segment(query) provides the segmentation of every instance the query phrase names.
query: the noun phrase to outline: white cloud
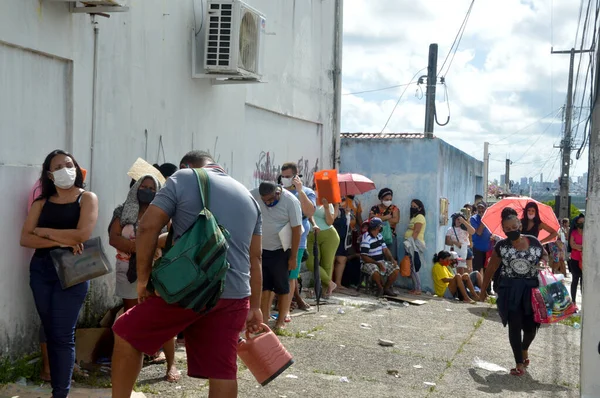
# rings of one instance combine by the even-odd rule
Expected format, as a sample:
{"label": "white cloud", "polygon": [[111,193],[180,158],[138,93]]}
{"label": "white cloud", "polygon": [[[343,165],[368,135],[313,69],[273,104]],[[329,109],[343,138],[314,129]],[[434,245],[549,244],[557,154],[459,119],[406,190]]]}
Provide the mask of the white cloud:
{"label": "white cloud", "polygon": [[[550,48],[567,49],[574,45],[580,3],[569,0],[506,0],[500,1],[476,0],[460,46],[447,77],[452,121],[445,127],[436,126],[435,135],[473,155],[482,159],[484,141],[501,143],[492,147],[491,179],[498,177],[506,154],[516,161],[511,174],[517,178],[543,172],[546,179],[558,177],[559,166],[555,159],[558,153],[553,147],[559,140],[561,125],[560,114],[551,127],[552,115],[537,123],[539,119],[562,106],[565,98],[568,75],[568,55],[550,55]],[[348,93],[407,83],[417,71],[427,66],[428,47],[431,42],[439,43],[438,68],[442,64],[471,0],[430,0],[417,2],[406,0],[345,0],[344,5],[343,96],[342,107],[342,131],[380,132],[405,87],[352,96]],[[414,84],[407,89],[386,130],[394,132],[423,132],[424,100]],[[440,122],[444,122],[448,114],[443,86],[437,85],[437,111]],[[580,160],[575,165],[574,175],[580,175],[587,170],[586,161]],[[517,135],[513,133],[533,123]]]}

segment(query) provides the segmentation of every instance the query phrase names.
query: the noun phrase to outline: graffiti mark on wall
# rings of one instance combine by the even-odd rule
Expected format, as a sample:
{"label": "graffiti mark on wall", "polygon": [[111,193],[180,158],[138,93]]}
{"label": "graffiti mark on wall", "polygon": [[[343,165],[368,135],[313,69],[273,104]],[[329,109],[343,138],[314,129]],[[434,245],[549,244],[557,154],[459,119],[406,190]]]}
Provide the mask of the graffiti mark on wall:
{"label": "graffiti mark on wall", "polygon": [[[256,184],[258,184],[263,181],[271,181],[276,182],[280,172],[281,165],[275,161],[275,153],[262,151],[259,155],[258,159],[255,165],[254,177]],[[318,158],[311,164],[310,160],[302,157],[297,162],[298,170],[298,174],[302,176],[303,183],[308,187],[312,187],[314,180],[314,172],[318,171],[319,167],[319,160]]]}
{"label": "graffiti mark on wall", "polygon": [[219,137],[217,136],[215,139],[214,145],[212,151],[210,149],[206,149],[206,152],[210,153],[213,157],[215,162],[221,166],[226,172],[227,174],[231,175],[232,172],[233,174],[233,151],[230,152],[231,156],[230,163],[229,163],[224,160],[221,163],[221,155],[217,147]]}

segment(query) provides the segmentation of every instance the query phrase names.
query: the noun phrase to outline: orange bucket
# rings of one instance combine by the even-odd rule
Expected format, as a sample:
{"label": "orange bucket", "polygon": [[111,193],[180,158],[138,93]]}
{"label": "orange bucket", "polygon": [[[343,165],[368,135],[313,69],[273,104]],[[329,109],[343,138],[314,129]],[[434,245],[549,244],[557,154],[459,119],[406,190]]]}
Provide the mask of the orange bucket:
{"label": "orange bucket", "polygon": [[249,332],[246,330],[246,339],[241,339],[238,343],[238,356],[247,367],[256,379],[263,387],[276,378],[295,362],[292,357],[281,343],[277,337],[266,324],[262,324],[263,332],[254,337],[250,337]]}
{"label": "orange bucket", "polygon": [[325,198],[329,203],[334,204],[341,202],[340,186],[339,186],[337,170],[322,170],[314,173],[314,178],[318,195],[318,205],[321,205],[322,198]]}

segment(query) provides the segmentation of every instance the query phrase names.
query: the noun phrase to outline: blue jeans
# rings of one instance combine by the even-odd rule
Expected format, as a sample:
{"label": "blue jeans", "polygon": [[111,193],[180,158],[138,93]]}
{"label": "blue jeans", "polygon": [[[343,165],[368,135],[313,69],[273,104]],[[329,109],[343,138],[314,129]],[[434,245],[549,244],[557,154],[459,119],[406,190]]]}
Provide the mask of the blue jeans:
{"label": "blue jeans", "polygon": [[74,341],[75,329],[79,313],[83,305],[89,286],[89,282],[85,282],[64,290],[62,289],[51,259],[48,255],[47,257],[33,257],[30,264],[30,286],[32,290],[36,307],[42,322],[47,341],[53,392],[53,398],[63,398],[68,396],[70,388],[72,375],[75,359],[75,345]]}

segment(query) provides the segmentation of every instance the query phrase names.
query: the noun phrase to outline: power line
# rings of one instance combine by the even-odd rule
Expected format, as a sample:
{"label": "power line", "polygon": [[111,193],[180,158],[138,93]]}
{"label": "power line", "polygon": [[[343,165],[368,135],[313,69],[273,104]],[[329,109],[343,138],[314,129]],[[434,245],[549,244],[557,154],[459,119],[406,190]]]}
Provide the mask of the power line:
{"label": "power line", "polygon": [[514,163],[518,163],[527,153],[528,155],[529,150],[544,136],[547,131],[553,124],[556,118],[556,115],[551,122],[546,128],[530,146],[525,151],[519,158],[519,159],[513,162]]}
{"label": "power line", "polygon": [[[380,133],[384,133],[383,132],[387,126],[393,115],[397,107],[408,88],[408,86],[405,87],[405,88],[398,99],[389,116],[387,120]],[[412,81],[422,72],[428,68],[424,68],[415,73],[415,75],[411,78],[411,82]]]}
{"label": "power line", "polygon": [[[549,117],[550,116],[555,115],[554,118],[556,118],[557,114],[557,112],[562,110],[563,106],[559,108],[554,110],[539,119],[528,125],[524,127],[493,143],[490,143],[490,145],[498,145],[498,143],[507,139],[519,133],[536,124]],[[511,145],[509,144],[500,144],[503,145]]]}
{"label": "power line", "polygon": [[382,91],[397,88],[411,85],[415,83],[416,82],[412,82],[408,83],[390,86],[374,89],[361,91],[348,93],[342,94],[345,95],[355,95],[367,93]]}
{"label": "power line", "polygon": [[457,33],[449,51],[437,75],[438,78],[441,75],[445,65],[449,58],[452,53],[452,58],[448,67],[445,74],[447,74],[449,70],[455,55],[457,51],[465,29],[474,4],[475,0],[472,1],[468,9],[461,25]]}

